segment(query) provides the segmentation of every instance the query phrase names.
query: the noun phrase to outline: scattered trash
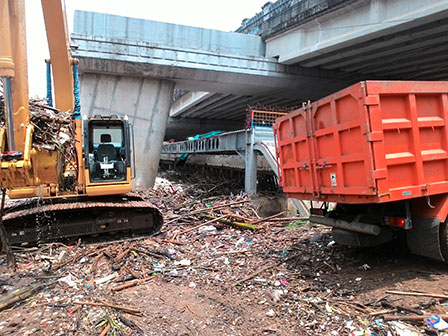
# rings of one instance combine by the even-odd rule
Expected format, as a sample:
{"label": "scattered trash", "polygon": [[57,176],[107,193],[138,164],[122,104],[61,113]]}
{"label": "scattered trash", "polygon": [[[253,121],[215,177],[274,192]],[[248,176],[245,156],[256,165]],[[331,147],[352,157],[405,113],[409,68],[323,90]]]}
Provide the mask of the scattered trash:
{"label": "scattered trash", "polygon": [[58,261],[59,262],[60,262],[64,261],[67,257],[67,252],[66,250],[62,250],[59,255],[57,259]]}
{"label": "scattered trash", "polygon": [[440,317],[436,315],[430,317],[425,319],[425,323],[431,327],[437,330],[441,331],[447,329],[448,329],[448,323]]}
{"label": "scattered trash", "polygon": [[274,310],[272,309],[270,309],[270,310],[266,312],[266,316],[270,317],[274,317],[276,314]]}
{"label": "scattered trash", "polygon": [[421,334],[417,331],[411,329],[415,329],[414,328],[401,322],[397,321],[393,321],[388,323],[392,330],[399,336],[418,336]]}
{"label": "scattered trash", "polygon": [[58,280],[59,282],[67,284],[67,285],[76,289],[78,289],[76,282],[78,279],[70,273],[68,275]]}
{"label": "scattered trash", "polygon": [[191,260],[187,259],[183,259],[179,261],[176,261],[175,260],[174,265],[186,266],[190,266],[191,264]]}
{"label": "scattered trash", "polygon": [[358,267],[359,270],[363,270],[366,271],[371,269],[371,268],[368,264],[364,264]]}
{"label": "scattered trash", "polygon": [[[156,263],[154,264],[153,265],[153,269],[156,273],[157,272],[164,270],[165,266],[165,264],[161,263]],[[177,266],[179,264],[178,262]]]}
{"label": "scattered trash", "polygon": [[[6,261],[0,257],[0,305],[10,294],[9,308],[1,311],[0,334],[30,335],[45,328],[45,333],[58,335],[64,333],[85,335],[114,334],[190,334],[192,329],[204,334],[215,334],[226,320],[233,335],[246,334],[249,329],[255,334],[298,335],[410,336],[421,335],[423,329],[444,335],[447,330],[439,331],[445,320],[445,303],[448,293],[445,274],[436,266],[416,264],[416,270],[392,273],[389,258],[380,253],[373,258],[361,251],[335,244],[327,227],[299,225],[293,230],[288,229],[289,222],[277,215],[262,219],[246,194],[225,192],[216,187],[216,181],[209,182],[207,174],[189,183],[179,183],[174,179],[159,181],[159,189],[140,191],[141,195],[159,206],[163,213],[165,223],[160,233],[151,237],[119,236],[115,242],[95,238],[93,243],[82,243],[68,246],[58,242],[18,248],[18,269],[15,275],[5,273]],[[46,284],[33,292],[25,291],[38,279]],[[434,271],[429,277],[431,284],[424,293],[426,278],[419,275]],[[434,327],[423,320],[431,317]],[[412,262],[406,255],[406,265]]]}
{"label": "scattered trash", "polygon": [[272,295],[273,301],[277,303],[278,302],[279,302],[281,297],[286,294],[287,294],[288,291],[287,290],[275,289],[277,290],[273,290]]}
{"label": "scattered trash", "polygon": [[113,273],[109,275],[99,279],[93,281],[97,284],[97,285],[105,283],[110,281],[114,279],[118,276],[118,273]]}
{"label": "scattered trash", "polygon": [[217,231],[216,227],[212,225],[205,225],[207,226],[203,226],[198,229],[198,232],[201,234],[206,232],[211,233],[216,233]]}
{"label": "scattered trash", "polygon": [[350,331],[354,331],[356,329],[353,325],[353,320],[350,320],[346,321],[346,322],[344,327]]}

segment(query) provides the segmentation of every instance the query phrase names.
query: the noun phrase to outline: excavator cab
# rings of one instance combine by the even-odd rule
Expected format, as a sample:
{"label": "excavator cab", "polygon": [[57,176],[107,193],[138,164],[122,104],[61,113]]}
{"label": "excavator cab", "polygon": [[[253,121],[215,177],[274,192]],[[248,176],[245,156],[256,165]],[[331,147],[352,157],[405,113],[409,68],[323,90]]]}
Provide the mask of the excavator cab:
{"label": "excavator cab", "polygon": [[86,172],[88,172],[88,181],[95,184],[108,182],[108,183],[130,181],[131,155],[131,149],[129,124],[126,118],[120,118],[117,116],[95,116],[84,120],[84,142],[85,164]]}

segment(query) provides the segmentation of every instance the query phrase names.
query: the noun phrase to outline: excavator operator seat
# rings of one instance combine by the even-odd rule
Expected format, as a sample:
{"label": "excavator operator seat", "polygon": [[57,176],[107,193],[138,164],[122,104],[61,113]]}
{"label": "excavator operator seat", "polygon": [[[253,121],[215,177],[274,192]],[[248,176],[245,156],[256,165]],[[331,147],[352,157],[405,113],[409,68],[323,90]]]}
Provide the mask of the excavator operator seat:
{"label": "excavator operator seat", "polygon": [[98,146],[96,155],[100,161],[104,161],[105,158],[106,160],[107,161],[113,161],[117,159],[117,155],[116,150],[113,144],[111,143],[112,139],[110,134],[101,134],[100,139],[101,142]]}

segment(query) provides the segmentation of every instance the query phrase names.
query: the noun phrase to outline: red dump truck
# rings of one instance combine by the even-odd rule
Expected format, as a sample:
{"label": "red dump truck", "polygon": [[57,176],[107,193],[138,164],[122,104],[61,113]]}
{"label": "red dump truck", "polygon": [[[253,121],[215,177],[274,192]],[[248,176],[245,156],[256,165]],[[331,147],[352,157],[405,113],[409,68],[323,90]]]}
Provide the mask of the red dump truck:
{"label": "red dump truck", "polygon": [[355,246],[373,246],[389,242],[400,232],[405,232],[410,250],[416,254],[448,262],[447,225],[448,203],[448,82],[396,81],[364,81],[307,105],[276,120],[274,127],[280,186],[289,197],[327,203],[335,201],[336,205],[330,212],[326,206],[311,210],[310,221],[333,227],[333,239],[340,244]]}

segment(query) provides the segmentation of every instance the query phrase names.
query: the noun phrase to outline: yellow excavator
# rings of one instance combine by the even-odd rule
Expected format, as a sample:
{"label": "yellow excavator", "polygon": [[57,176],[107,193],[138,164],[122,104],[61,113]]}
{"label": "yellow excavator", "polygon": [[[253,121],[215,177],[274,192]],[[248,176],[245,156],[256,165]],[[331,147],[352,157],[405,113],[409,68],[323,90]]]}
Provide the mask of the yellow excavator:
{"label": "yellow excavator", "polygon": [[[40,106],[35,114],[28,95],[27,58],[25,28],[25,0],[0,0],[0,74],[3,92],[0,102],[0,116],[3,122],[0,128],[0,184],[2,189],[7,191],[9,198],[27,200],[13,203],[4,210],[3,220],[10,243],[41,242],[62,238],[118,231],[152,232],[158,230],[162,224],[160,212],[150,203],[135,195],[130,195],[133,159],[130,126],[126,118],[107,116],[82,117],[80,111],[77,59],[72,58],[67,28],[64,5],[61,0],[41,0],[50,55],[47,65],[47,100],[45,106]],[[42,145],[42,141],[50,135],[60,143],[53,146]],[[65,133],[54,129],[55,124],[60,124]],[[66,139],[59,139],[64,134]]]}

